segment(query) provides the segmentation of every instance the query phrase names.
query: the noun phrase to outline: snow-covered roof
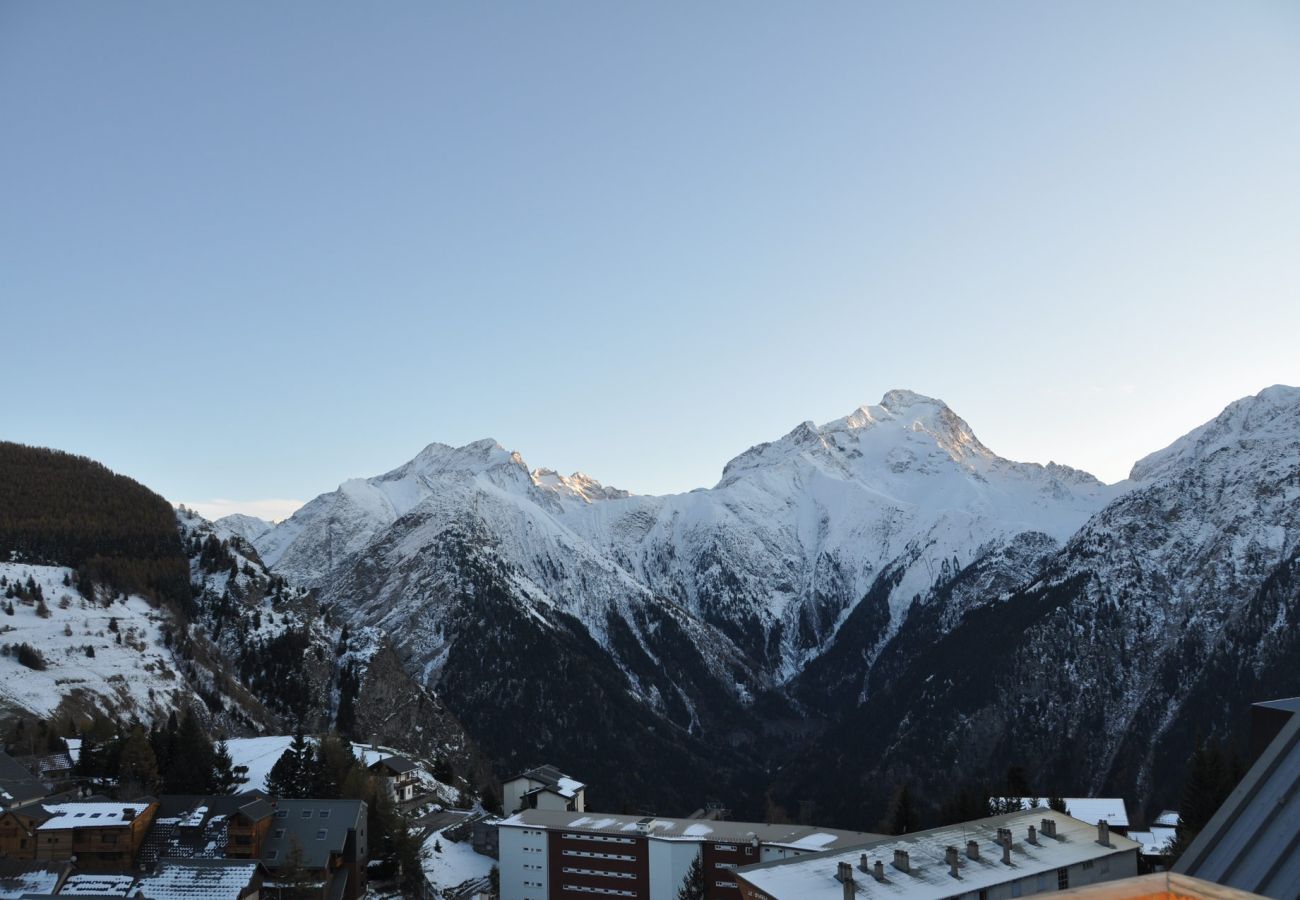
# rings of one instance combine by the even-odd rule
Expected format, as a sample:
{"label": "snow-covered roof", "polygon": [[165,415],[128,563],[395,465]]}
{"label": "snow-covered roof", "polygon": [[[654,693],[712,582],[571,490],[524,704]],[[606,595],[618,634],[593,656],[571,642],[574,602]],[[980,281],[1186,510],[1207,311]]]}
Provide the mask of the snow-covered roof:
{"label": "snow-covered roof", "polygon": [[418,769],[418,765],[406,757],[399,755],[387,756],[377,762],[371,764],[369,768],[383,767],[388,769],[396,774],[404,774]]}
{"label": "snow-covered roof", "polygon": [[746,842],[756,838],[765,845],[797,849],[812,852],[878,840],[883,836],[876,834],[799,825],[705,820],[528,809],[499,822],[500,827],[524,827],[606,833],[624,836],[642,834],[652,839],[685,841]]}
{"label": "snow-covered roof", "polygon": [[75,828],[98,828],[120,826],[126,826],[148,809],[149,803],[79,802],[78,803],[46,804],[45,809],[51,814],[50,818],[39,826],[38,830],[57,830]]}
{"label": "snow-covered roof", "polygon": [[134,874],[78,874],[69,877],[59,892],[60,895],[95,896],[105,897],[109,896],[126,897],[135,881]]}
{"label": "snow-covered roof", "polygon": [[1170,810],[1166,809],[1161,811],[1154,821],[1153,825],[1176,827],[1179,819],[1179,813],[1175,810]]}
{"label": "snow-covered roof", "polygon": [[26,894],[53,894],[59,883],[69,870],[70,864],[63,862],[30,862],[0,859],[0,900],[17,900]]}
{"label": "snow-covered roof", "polygon": [[149,900],[237,900],[255,878],[258,863],[233,860],[185,860],[164,862],[155,874],[141,877],[134,895]]}
{"label": "snow-covered roof", "polygon": [[[735,875],[776,900],[842,900],[844,887],[836,878],[839,863],[850,863],[856,881],[865,886],[870,897],[904,900],[939,900],[957,893],[966,894],[1082,862],[1137,850],[1137,843],[1112,833],[1109,847],[1098,844],[1096,826],[1041,807],[889,838],[852,847],[738,868]],[[1056,821],[1057,838],[1039,836],[1037,845],[1027,843],[1028,826],[1038,827],[1046,817]],[[994,843],[999,827],[1012,829],[1012,868],[1002,864],[1002,849]],[[884,865],[886,876],[882,883],[859,867],[864,854],[870,870],[878,859]],[[948,847],[958,847],[959,882],[953,879],[946,857]],[[893,866],[896,851],[907,852],[910,871],[905,878]],[[979,860],[966,856],[967,841],[977,841]]]}
{"label": "snow-covered roof", "polygon": [[1171,826],[1153,825],[1150,830],[1142,831],[1130,831],[1127,836],[1141,845],[1140,853],[1144,856],[1167,856],[1171,846],[1176,836],[1176,828]]}
{"label": "snow-covered roof", "polygon": [[[1123,798],[1064,798],[1066,806],[1066,812],[1070,816],[1095,826],[1098,821],[1106,821],[1110,828],[1128,828],[1129,822],[1126,804]],[[1048,802],[1046,797],[1010,797],[1006,798],[991,798],[990,803],[1005,803],[1019,801],[1024,809],[1029,809],[1039,806],[1047,806]]]}

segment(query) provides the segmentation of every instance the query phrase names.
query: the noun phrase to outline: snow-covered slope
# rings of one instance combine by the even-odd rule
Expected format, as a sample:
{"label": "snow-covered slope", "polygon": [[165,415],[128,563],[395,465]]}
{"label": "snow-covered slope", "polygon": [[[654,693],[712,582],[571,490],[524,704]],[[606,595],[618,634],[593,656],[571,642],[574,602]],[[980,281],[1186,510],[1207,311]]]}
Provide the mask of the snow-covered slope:
{"label": "snow-covered slope", "polygon": [[217,519],[212,522],[215,532],[222,538],[238,537],[251,544],[255,539],[273,527],[275,523],[253,516],[239,513],[235,513]]}
{"label": "snow-covered slope", "polygon": [[[892,619],[912,597],[930,588],[946,566],[967,564],[991,545],[1028,530],[1063,539],[1119,492],[1070,467],[1014,463],[995,456],[944,403],[906,391],[892,391],[880,403],[818,428],[807,422],[777,441],[753,448],[730,462],[715,488],[665,497],[631,496],[578,473],[567,479],[549,470],[530,471],[520,456],[486,440],[455,449],[434,443],[407,464],[378,478],[348,481],[254,540],[262,557],[277,572],[345,601],[328,587],[360,558],[382,545],[385,570],[400,569],[409,581],[414,560],[443,532],[454,527],[488,538],[517,575],[521,593],[577,616],[605,644],[607,610],[662,597],[715,630],[757,664],[765,679],[786,680],[823,645],[847,610],[865,595],[879,571],[898,560],[906,560],[888,603]],[[391,594],[367,603],[367,620],[390,622],[396,607],[420,598]]]}
{"label": "snow-covered slope", "polygon": [[[170,616],[138,597],[87,599],[75,589],[75,573],[68,568],[0,562],[1,592],[17,587],[21,594],[0,601],[5,611],[0,620],[0,701],[11,708],[50,718],[60,707],[65,712],[114,711],[124,716],[161,717],[189,702],[193,695],[181,677],[163,634],[174,625]],[[45,663],[42,671],[20,663],[17,647],[24,644],[34,649]],[[39,590],[43,603],[30,599],[29,585]]]}
{"label": "snow-covered slope", "polygon": [[[928,783],[955,768],[996,773],[1018,764],[1048,780],[1039,790],[1123,794],[1159,805],[1175,798],[1183,765],[1198,737],[1243,734],[1245,709],[1250,701],[1300,693],[1300,401],[1300,389],[1278,386],[1233,403],[1220,416],[1134,466],[1129,490],[1088,521],[1057,553],[1039,563],[1025,556],[1025,581],[1012,592],[999,583],[950,630],[935,628],[923,602],[888,648],[870,674],[864,702],[825,743],[830,748],[850,734],[862,735],[862,756],[888,759],[873,784]],[[826,785],[860,774],[830,771]],[[953,581],[958,587],[980,567],[972,567]]]}

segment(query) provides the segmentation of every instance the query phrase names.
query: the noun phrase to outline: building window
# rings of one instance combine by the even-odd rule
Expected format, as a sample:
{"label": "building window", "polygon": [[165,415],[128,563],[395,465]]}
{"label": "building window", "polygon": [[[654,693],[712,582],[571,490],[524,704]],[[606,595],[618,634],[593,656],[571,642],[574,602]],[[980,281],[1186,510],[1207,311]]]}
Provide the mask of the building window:
{"label": "building window", "polygon": [[1069,873],[1067,868],[1061,868],[1057,870],[1057,884],[1058,890],[1063,890],[1069,888]]}
{"label": "building window", "polygon": [[1013,898],[1022,896],[1022,887],[1020,881],[1012,882],[1011,889],[1011,895]]}
{"label": "building window", "polygon": [[325,840],[327,833],[327,829],[319,829],[316,833],[316,840]]}

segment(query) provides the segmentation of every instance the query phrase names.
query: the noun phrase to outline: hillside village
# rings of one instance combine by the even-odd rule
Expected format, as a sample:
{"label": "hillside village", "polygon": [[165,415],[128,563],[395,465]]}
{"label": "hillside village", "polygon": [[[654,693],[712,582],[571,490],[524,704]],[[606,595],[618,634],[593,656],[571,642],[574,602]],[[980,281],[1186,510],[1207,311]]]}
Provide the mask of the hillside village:
{"label": "hillside village", "polygon": [[[87,896],[165,900],[350,900],[397,895],[432,900],[567,900],[596,896],[679,900],[845,900],[893,897],[911,900],[996,900],[1071,891],[1070,897],[1138,897],[1220,898],[1231,885],[1233,898],[1298,896],[1300,863],[1292,852],[1300,827],[1275,801],[1300,787],[1300,698],[1258,704],[1252,709],[1257,757],[1237,788],[1199,822],[1168,809],[1139,829],[1125,798],[987,796],[983,815],[931,828],[909,830],[906,808],[892,808],[888,833],[855,832],[808,823],[733,821],[725,809],[709,805],[682,817],[599,812],[588,803],[589,785],[547,764],[502,778],[500,798],[473,795],[437,761],[430,765],[385,747],[345,743],[336,736],[273,736],[212,742],[193,719],[147,736],[137,725],[127,736],[106,742],[18,732],[0,754],[0,900]],[[150,746],[170,746],[175,757],[164,775]],[[169,793],[177,783],[197,788],[195,793]]]}

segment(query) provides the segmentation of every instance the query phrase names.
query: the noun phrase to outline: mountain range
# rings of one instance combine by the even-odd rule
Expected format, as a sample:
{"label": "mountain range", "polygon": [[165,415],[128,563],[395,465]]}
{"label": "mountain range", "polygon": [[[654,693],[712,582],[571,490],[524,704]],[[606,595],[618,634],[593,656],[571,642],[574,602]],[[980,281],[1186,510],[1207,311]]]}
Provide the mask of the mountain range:
{"label": "mountain range", "polygon": [[[214,653],[239,659],[216,705],[243,709],[236,684],[266,709],[233,717],[254,731],[271,715],[393,735],[413,734],[471,760],[481,751],[498,771],[549,761],[589,782],[599,809],[683,813],[714,800],[751,816],[808,816],[847,827],[872,827],[901,785],[934,813],[954,795],[990,785],[1015,768],[1042,794],[1124,793],[1149,810],[1174,800],[1192,747],[1203,738],[1241,738],[1249,701],[1300,690],[1295,622],[1300,584],[1300,389],[1278,385],[1232,404],[1213,420],[1135,464],[1128,480],[1110,486],[1068,465],[1015,463],[997,455],[943,402],[901,389],[824,426],[807,422],[730,460],[715,487],[669,496],[638,496],[582,475],[535,468],[491,439],[456,448],[434,443],[388,474],[345,482],[277,524],[237,515],[209,523],[184,510],[179,521],[199,599],[195,623]],[[295,655],[313,672],[305,694],[277,694]]]}
{"label": "mountain range", "polygon": [[[895,784],[936,779],[978,757],[970,777],[993,775],[1005,759],[1029,766],[1055,789],[1129,791],[1144,799],[1167,801],[1196,734],[1226,733],[1246,698],[1201,686],[1208,659],[1251,649],[1258,683],[1290,658],[1242,619],[1295,560],[1300,391],[1279,385],[1233,404],[1216,419],[1137,463],[1128,480],[1111,486],[1069,466],[1016,463],[997,456],[945,403],[901,389],[822,427],[808,422],[729,461],[714,488],[667,496],[636,496],[589,478],[534,468],[490,439],[455,448],[433,443],[396,470],[318,496],[285,522],[250,536],[270,570],[317,592],[323,604],[351,623],[389,633],[415,677],[441,692],[491,757],[515,763],[546,754],[577,770],[599,769],[613,800],[690,804],[690,791],[729,790],[750,795],[761,780],[788,806],[808,798],[861,825]],[[651,789],[626,773],[626,750],[652,746],[677,769],[703,775]],[[777,769],[788,755],[870,783],[854,805],[817,786],[841,783]],[[519,731],[539,738],[520,747]]]}

